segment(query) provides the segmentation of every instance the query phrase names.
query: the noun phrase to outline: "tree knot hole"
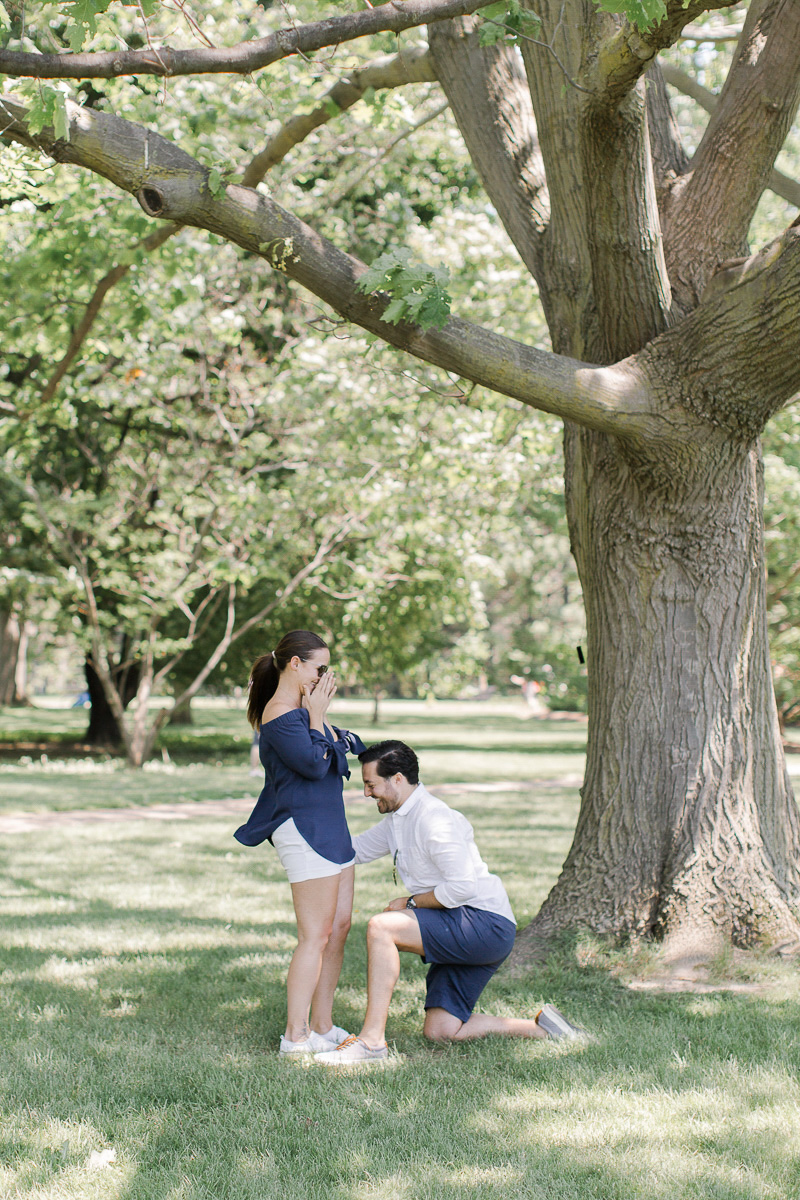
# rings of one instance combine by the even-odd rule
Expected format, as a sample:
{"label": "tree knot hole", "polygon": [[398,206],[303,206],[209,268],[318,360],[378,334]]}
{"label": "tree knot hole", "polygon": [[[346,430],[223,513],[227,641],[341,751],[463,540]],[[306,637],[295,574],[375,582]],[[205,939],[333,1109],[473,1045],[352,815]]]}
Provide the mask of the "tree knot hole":
{"label": "tree knot hole", "polygon": [[152,217],[158,217],[164,214],[164,199],[163,195],[157,188],[145,186],[137,192],[136,197],[140,205],[146,214]]}

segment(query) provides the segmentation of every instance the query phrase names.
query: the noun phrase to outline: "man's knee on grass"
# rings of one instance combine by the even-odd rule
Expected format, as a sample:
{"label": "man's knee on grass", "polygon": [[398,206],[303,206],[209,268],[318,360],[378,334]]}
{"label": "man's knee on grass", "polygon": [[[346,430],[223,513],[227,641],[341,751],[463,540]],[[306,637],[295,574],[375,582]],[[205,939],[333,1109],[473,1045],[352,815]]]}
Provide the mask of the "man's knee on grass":
{"label": "man's knee on grass", "polygon": [[422,1034],[429,1040],[436,1042],[446,1042],[458,1039],[459,1032],[465,1023],[443,1008],[431,1008],[427,1010]]}

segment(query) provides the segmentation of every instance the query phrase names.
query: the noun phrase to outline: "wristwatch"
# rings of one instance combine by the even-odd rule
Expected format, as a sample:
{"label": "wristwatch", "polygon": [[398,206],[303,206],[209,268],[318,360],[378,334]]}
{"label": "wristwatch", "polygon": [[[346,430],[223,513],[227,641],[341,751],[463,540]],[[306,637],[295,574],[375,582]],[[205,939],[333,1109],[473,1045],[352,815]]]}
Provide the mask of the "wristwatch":
{"label": "wristwatch", "polygon": [[416,909],[417,905],[416,900],[414,896],[410,896],[406,903],[406,909]]}

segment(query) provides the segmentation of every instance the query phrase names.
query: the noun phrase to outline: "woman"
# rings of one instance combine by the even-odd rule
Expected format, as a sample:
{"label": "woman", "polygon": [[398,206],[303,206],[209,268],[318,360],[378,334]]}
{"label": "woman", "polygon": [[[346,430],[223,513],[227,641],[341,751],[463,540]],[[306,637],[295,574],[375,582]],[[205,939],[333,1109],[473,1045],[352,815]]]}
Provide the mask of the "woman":
{"label": "woman", "polygon": [[280,1054],[301,1054],[333,1049],[349,1034],[332,1023],[332,1003],[341,968],[344,945],[350,926],[354,881],[354,853],[344,811],[342,776],[350,777],[346,753],[361,753],[365,748],[358,736],[325,724],[325,715],[336,690],[335,676],[328,670],[330,651],[321,637],[306,631],[292,631],[283,637],[273,652],[258,659],[251,670],[248,718],[259,734],[260,757],[265,769],[265,786],[249,819],[234,835],[243,845],[254,846],[268,839],[275,846],[290,881],[298,931],[298,942],[287,975],[287,1026],[280,1045]]}

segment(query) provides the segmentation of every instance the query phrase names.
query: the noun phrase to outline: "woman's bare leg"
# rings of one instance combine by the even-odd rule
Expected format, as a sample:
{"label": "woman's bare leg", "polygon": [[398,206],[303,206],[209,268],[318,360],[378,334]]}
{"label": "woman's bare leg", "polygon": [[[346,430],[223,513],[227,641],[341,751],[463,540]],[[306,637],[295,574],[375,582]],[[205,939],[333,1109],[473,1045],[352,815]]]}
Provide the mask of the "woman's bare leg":
{"label": "woman's bare leg", "polygon": [[286,1037],[293,1042],[304,1040],[309,1034],[309,1015],[312,999],[319,983],[324,953],[331,935],[337,909],[340,875],[291,884],[294,907],[297,921],[298,943],[292,958],[287,976],[287,1016]]}
{"label": "woman's bare leg", "polygon": [[332,931],[322,957],[321,969],[317,986],[312,998],[310,1023],[311,1029],[319,1033],[327,1033],[333,1025],[332,1007],[335,990],[340,976],[345,942],[350,929],[353,899],[355,870],[354,866],[343,870],[339,876],[339,890]]}

